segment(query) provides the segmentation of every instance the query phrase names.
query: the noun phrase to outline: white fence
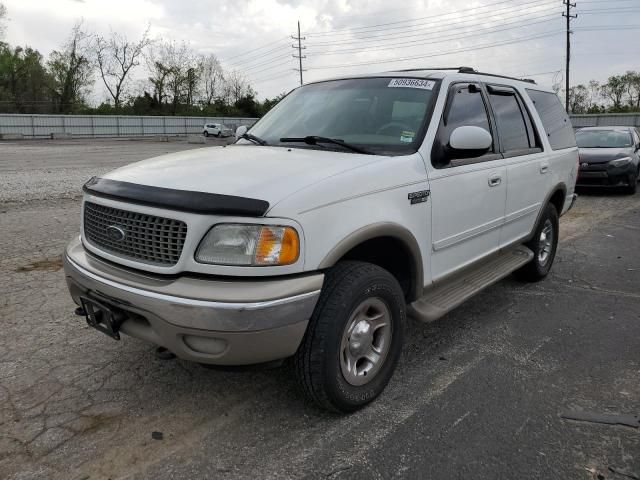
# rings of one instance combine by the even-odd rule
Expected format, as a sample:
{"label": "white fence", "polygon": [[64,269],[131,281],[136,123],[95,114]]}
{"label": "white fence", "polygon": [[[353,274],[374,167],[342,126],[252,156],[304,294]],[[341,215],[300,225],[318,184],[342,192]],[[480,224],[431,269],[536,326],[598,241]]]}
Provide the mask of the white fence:
{"label": "white fence", "polygon": [[75,137],[130,137],[153,136],[181,136],[202,134],[205,123],[221,123],[234,130],[241,125],[249,126],[256,122],[257,118],[222,117],[147,116],[65,115],[9,114],[0,114],[0,135],[21,135],[26,138],[40,138],[49,137],[53,134],[69,134]]}
{"label": "white fence", "polygon": [[602,126],[629,126],[640,127],[640,113],[630,113],[628,114],[590,114],[570,115],[573,127],[576,128]]}
{"label": "white fence", "polygon": [[[254,118],[228,117],[142,116],[64,115],[10,114],[0,114],[0,135],[21,135],[26,138],[42,138],[49,137],[53,134],[69,134],[75,137],[115,137],[168,136],[181,136],[202,134],[204,123],[222,123],[233,130],[241,125],[250,126],[258,120]],[[640,114],[600,114],[596,115],[570,115],[574,128],[593,126],[633,126],[640,127]]]}

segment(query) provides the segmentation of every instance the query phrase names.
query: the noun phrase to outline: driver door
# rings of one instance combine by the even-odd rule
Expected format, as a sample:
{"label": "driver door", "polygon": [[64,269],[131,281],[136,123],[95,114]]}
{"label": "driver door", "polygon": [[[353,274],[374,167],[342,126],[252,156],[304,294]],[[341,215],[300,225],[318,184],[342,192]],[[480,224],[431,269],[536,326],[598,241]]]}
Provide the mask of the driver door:
{"label": "driver door", "polygon": [[[432,205],[432,249],[431,268],[434,281],[458,270],[499,249],[501,231],[505,215],[507,187],[506,167],[499,148],[495,125],[489,109],[484,89],[478,83],[457,83],[450,87],[445,108],[431,154],[432,169],[429,174]],[[451,158],[446,148],[451,134],[456,128],[463,126],[477,126],[485,129],[492,135],[493,145],[485,155],[473,158]]]}

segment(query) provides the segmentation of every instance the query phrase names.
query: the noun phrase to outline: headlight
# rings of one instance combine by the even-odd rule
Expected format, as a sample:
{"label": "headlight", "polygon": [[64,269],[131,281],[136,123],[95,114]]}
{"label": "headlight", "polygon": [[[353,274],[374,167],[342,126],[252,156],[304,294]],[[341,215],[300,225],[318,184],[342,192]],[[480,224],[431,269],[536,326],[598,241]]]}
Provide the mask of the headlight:
{"label": "headlight", "polygon": [[631,161],[631,157],[625,157],[619,159],[613,160],[609,162],[610,165],[616,167],[620,167],[628,165]]}
{"label": "headlight", "polygon": [[220,224],[215,226],[205,235],[196,252],[195,259],[201,263],[224,265],[251,266],[266,266],[287,265],[295,262],[299,256],[299,238],[295,228],[284,226],[228,224]]}

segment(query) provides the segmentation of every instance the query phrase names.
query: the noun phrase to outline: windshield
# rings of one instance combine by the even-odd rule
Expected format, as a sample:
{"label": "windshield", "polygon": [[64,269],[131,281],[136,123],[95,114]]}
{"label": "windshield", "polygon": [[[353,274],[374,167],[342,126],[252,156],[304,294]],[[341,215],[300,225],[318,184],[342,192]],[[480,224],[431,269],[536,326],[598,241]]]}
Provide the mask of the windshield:
{"label": "windshield", "polygon": [[630,147],[633,145],[631,136],[629,132],[621,130],[587,130],[585,131],[578,131],[576,134],[577,145],[581,148],[621,148]]}
{"label": "windshield", "polygon": [[377,154],[392,155],[408,154],[416,151],[421,141],[426,118],[435,97],[434,92],[438,81],[419,79],[387,77],[339,80],[306,85],[295,90],[288,95],[250,130],[252,134],[272,145],[302,148],[331,149],[344,149],[334,144],[322,143],[311,145],[300,142],[281,142],[283,138],[301,138],[309,136],[326,137],[339,140]]}

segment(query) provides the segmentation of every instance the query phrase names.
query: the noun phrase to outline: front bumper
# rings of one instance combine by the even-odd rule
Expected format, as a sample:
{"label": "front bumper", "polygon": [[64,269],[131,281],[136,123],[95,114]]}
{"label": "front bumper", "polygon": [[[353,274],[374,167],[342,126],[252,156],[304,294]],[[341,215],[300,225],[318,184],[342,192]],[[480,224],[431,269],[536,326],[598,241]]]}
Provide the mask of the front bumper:
{"label": "front bumper", "polygon": [[324,277],[321,273],[290,278],[249,280],[222,280],[197,277],[166,277],[136,272],[107,263],[88,253],[79,240],[70,243],[64,256],[64,268],[70,293],[76,303],[80,305],[80,297],[84,296],[115,307],[126,315],[126,320],[120,325],[120,332],[163,346],[183,359],[203,363],[225,365],[246,365],[267,362],[288,357],[295,353],[303,337],[309,320],[317,302]]}
{"label": "front bumper", "polygon": [[636,181],[637,171],[637,167],[634,162],[622,167],[614,167],[607,165],[603,165],[593,164],[588,167],[579,169],[576,185],[578,187],[610,187],[629,186],[632,181]]}

